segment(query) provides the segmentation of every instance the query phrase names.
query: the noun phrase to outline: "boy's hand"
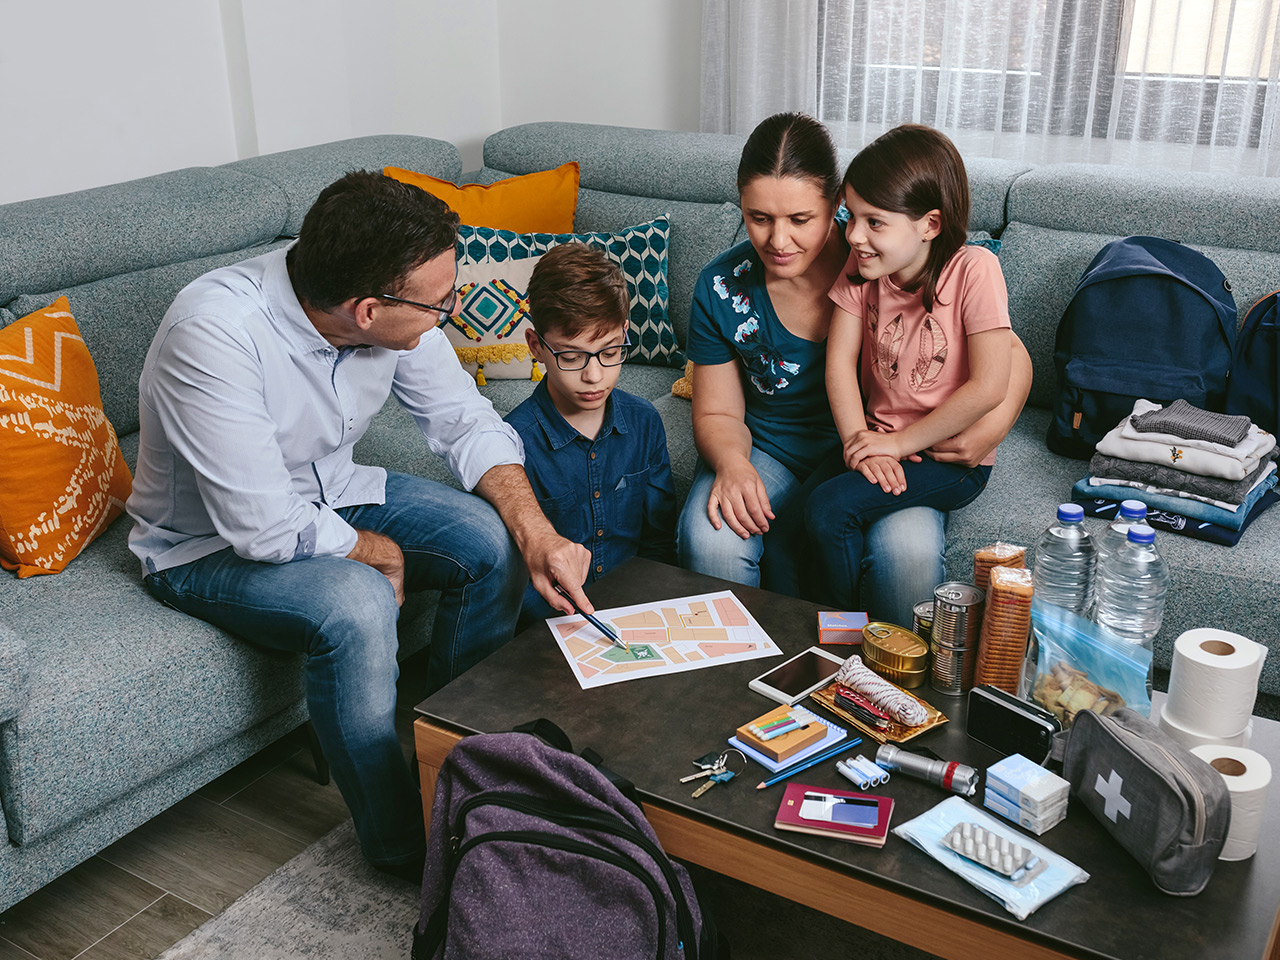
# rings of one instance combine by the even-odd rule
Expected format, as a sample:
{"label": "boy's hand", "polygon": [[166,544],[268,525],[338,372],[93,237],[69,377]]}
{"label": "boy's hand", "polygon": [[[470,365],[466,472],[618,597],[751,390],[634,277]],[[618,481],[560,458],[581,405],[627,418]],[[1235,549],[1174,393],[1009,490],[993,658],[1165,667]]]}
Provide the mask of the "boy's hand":
{"label": "boy's hand", "polygon": [[873,456],[862,459],[856,468],[861,473],[871,482],[877,484],[886,492],[897,496],[906,490],[905,474],[898,459],[890,456]]}
{"label": "boy's hand", "polygon": [[745,457],[739,462],[722,466],[717,472],[706,507],[708,518],[714,529],[721,529],[721,517],[734,533],[744,540],[753,535],[762,535],[769,530],[769,521],[775,518],[763,483],[755,469]]}
{"label": "boy's hand", "polygon": [[862,460],[873,457],[889,457],[896,461],[901,459],[911,451],[903,451],[899,436],[894,433],[882,433],[868,429],[856,432],[844,445],[845,462],[850,469],[857,469]]}

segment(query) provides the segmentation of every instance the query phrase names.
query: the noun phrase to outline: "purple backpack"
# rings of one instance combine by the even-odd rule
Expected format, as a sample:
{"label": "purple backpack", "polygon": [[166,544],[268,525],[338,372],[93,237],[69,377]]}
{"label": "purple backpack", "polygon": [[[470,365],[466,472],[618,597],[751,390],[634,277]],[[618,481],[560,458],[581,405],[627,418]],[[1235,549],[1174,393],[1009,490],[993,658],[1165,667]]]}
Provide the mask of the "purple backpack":
{"label": "purple backpack", "polygon": [[598,755],[575,756],[565,734],[545,720],[518,729],[533,729],[558,745],[552,746],[528,732],[466,736],[445,758],[437,782],[423,884],[420,917],[414,932],[413,960],[506,958],[639,958],[720,960],[729,954],[708,916],[703,914],[687,871],[667,857],[639,806],[623,792],[634,788],[600,768]]}

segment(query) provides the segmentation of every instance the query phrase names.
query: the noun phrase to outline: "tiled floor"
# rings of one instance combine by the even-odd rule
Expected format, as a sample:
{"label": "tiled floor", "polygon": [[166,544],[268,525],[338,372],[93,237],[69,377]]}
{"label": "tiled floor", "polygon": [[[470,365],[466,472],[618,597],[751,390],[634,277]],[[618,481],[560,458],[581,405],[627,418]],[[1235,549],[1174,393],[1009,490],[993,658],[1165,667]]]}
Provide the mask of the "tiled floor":
{"label": "tiled floor", "polygon": [[[349,816],[335,785],[320,786],[304,733],[300,730],[272,745],[0,915],[0,960],[150,960],[226,907],[276,869]],[[412,697],[402,695],[396,723],[408,757],[412,755]]]}

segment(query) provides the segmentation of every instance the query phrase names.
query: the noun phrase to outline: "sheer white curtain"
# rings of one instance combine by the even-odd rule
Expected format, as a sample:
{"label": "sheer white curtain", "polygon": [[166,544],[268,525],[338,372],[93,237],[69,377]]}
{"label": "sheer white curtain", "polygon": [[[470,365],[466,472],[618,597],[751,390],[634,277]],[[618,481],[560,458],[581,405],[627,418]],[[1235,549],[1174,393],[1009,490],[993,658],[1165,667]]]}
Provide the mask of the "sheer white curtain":
{"label": "sheer white curtain", "polygon": [[806,110],[826,122],[841,145],[859,146],[899,122],[924,122],[946,131],[965,153],[1041,162],[1074,160],[1280,175],[1276,110],[1280,99],[1280,0],[747,0],[704,0],[702,117],[704,130],[747,132],[763,117],[782,109]]}

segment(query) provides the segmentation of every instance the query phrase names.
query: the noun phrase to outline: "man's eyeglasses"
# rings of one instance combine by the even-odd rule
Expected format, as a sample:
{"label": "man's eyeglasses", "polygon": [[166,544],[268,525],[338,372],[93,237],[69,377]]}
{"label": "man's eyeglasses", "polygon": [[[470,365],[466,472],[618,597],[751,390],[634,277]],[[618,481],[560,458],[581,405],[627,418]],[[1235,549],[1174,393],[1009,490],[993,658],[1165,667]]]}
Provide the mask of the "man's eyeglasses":
{"label": "man's eyeglasses", "polygon": [[388,300],[409,305],[438,313],[440,323],[446,322],[456,309],[459,297],[455,288],[447,302],[439,305],[431,305],[397,296],[386,293],[375,294],[369,295],[379,299]]}
{"label": "man's eyeglasses", "polygon": [[623,343],[592,352],[580,350],[556,350],[550,346],[540,334],[536,334],[546,350],[552,354],[561,370],[574,371],[586,368],[593,357],[604,367],[618,366],[626,360],[626,348],[631,345],[628,333]]}

